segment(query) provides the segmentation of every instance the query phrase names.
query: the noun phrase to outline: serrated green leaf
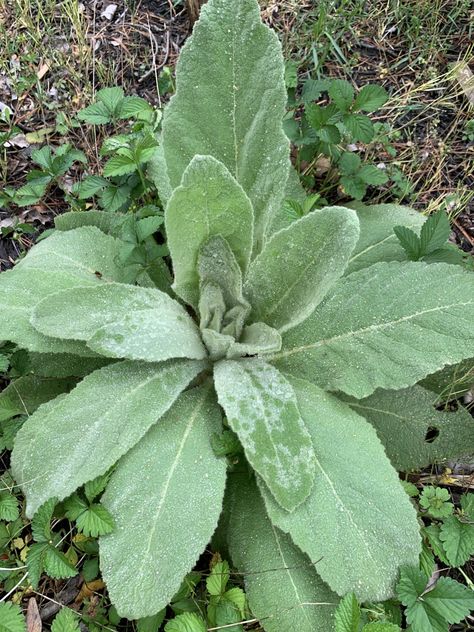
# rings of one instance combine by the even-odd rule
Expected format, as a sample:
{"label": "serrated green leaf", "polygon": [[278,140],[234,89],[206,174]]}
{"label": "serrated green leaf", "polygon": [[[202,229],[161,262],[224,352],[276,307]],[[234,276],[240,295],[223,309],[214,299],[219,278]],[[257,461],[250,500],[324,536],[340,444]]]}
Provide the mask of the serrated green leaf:
{"label": "serrated green leaf", "polygon": [[384,170],[377,167],[373,165],[363,165],[358,173],[358,177],[363,180],[366,184],[374,186],[383,184],[387,182],[389,178],[387,174]]}
{"label": "serrated green leaf", "polygon": [[137,228],[137,236],[139,241],[144,241],[148,237],[156,233],[158,229],[163,225],[164,219],[163,215],[154,216],[146,217],[137,221],[136,230]]}
{"label": "serrated green leaf", "polygon": [[100,504],[92,504],[76,518],[76,524],[78,531],[83,533],[88,537],[96,537],[106,535],[114,530],[114,520],[108,511]]}
{"label": "serrated green leaf", "polygon": [[394,226],[402,224],[418,233],[424,220],[421,214],[410,208],[393,204],[384,204],[367,206],[359,202],[352,202],[348,206],[356,211],[359,220],[360,230],[360,237],[349,263],[346,273],[347,274],[381,261],[402,261],[406,260],[406,254],[393,231]]}
{"label": "serrated green leaf", "polygon": [[343,118],[343,124],[351,135],[353,140],[365,143],[370,143],[373,139],[375,134],[373,124],[369,117],[362,114],[355,114],[351,113],[345,115]]}
{"label": "serrated green leaf", "polygon": [[427,514],[435,518],[443,518],[452,514],[454,509],[453,503],[449,502],[451,498],[450,494],[448,490],[440,487],[427,486],[423,490],[420,496],[419,503],[422,508],[426,510]]}
{"label": "serrated green leaf", "polygon": [[[78,196],[80,200],[88,199],[92,197],[109,185],[109,181],[100,176],[90,175],[85,177],[82,181],[76,184],[73,190]],[[58,222],[60,223],[65,220],[63,219],[64,215],[72,216],[77,214],[74,212],[71,212],[59,215],[55,219],[55,224],[58,228]],[[93,210],[92,213],[96,213]]]}
{"label": "serrated green leaf", "polygon": [[57,502],[56,498],[51,498],[39,506],[31,522],[33,539],[39,543],[48,543],[51,539],[51,522],[53,517],[53,513]]}
{"label": "serrated green leaf", "polygon": [[44,553],[44,569],[47,574],[54,579],[65,579],[76,576],[78,572],[62,552],[52,545],[48,545]]}
{"label": "serrated green leaf", "polygon": [[5,602],[0,604],[0,632],[26,632],[26,622],[19,606],[10,602],[11,603]]}
{"label": "serrated green leaf", "polygon": [[[314,560],[319,560],[317,567],[319,575],[340,595],[352,592],[361,600],[382,600],[391,596],[400,566],[409,563],[417,563],[421,545],[415,510],[400,484],[396,473],[390,464],[373,428],[361,417],[352,412],[348,406],[308,382],[290,379],[296,395],[300,412],[311,434],[316,455],[316,475],[313,490],[307,500],[290,514],[281,510],[265,488],[261,486],[269,517],[275,525],[291,535],[293,541]],[[357,461],[352,457],[357,453]]]}
{"label": "serrated green leaf", "polygon": [[78,112],[77,117],[80,120],[93,125],[108,124],[111,120],[111,113],[104,103],[100,102],[96,102]]}
{"label": "serrated green leaf", "polygon": [[354,99],[354,90],[352,86],[347,80],[337,79],[330,81],[328,88],[328,93],[330,98],[342,111],[346,111],[352,103]]}
{"label": "serrated green leaf", "polygon": [[[199,291],[199,280],[197,272],[197,263],[200,247],[212,236],[219,235],[227,241],[233,252],[243,274],[246,272],[252,251],[253,211],[250,201],[242,188],[222,163],[210,156],[195,156],[185,171],[181,184],[173,193],[165,211],[165,221],[168,244],[173,262],[173,268],[175,279],[173,287],[178,295],[193,306],[197,306]],[[192,232],[188,229],[192,225]]]}
{"label": "serrated green leaf", "polygon": [[461,496],[460,503],[462,510],[462,515],[472,521],[474,521],[474,493],[466,493]]}
{"label": "serrated green leaf", "polygon": [[422,226],[420,234],[420,251],[422,256],[430,254],[444,246],[449,238],[451,230],[449,219],[445,211],[441,209],[439,211],[430,215]]}
{"label": "serrated green leaf", "polygon": [[449,563],[446,557],[443,544],[440,538],[440,526],[433,523],[428,526],[423,528],[423,533],[427,538],[430,546],[434,553],[441,561],[441,562],[447,566],[449,566]]}
{"label": "serrated green leaf", "polygon": [[269,365],[257,360],[242,360],[240,361],[223,361],[215,365],[214,374],[215,386],[220,404],[225,410],[230,427],[239,437],[248,460],[263,479],[279,504],[290,512],[305,500],[313,487],[314,473],[314,452],[310,437],[298,410],[296,399],[289,383],[279,372]]}
{"label": "serrated green leaf", "polygon": [[137,170],[137,164],[133,156],[126,154],[128,155],[117,155],[110,158],[104,166],[103,172],[105,177],[121,176],[133,173]]}
{"label": "serrated green leaf", "polygon": [[416,385],[409,388],[396,391],[379,389],[370,396],[360,401],[354,398],[342,397],[354,410],[366,418],[375,428],[395,469],[402,471],[421,468],[446,458],[455,458],[474,451],[474,421],[468,411],[460,406],[455,410],[437,410],[435,406],[438,402],[438,397],[420,386]]}
{"label": "serrated green leaf", "polygon": [[79,625],[77,619],[77,615],[69,608],[63,607],[56,616],[51,625],[51,632],[80,632]]}
{"label": "serrated green leaf", "polygon": [[158,613],[149,617],[146,617],[136,620],[136,624],[137,632],[157,632],[164,620],[166,612],[165,608]]}
{"label": "serrated green leaf", "polygon": [[86,482],[84,488],[84,492],[86,497],[89,502],[92,502],[97,499],[98,495],[99,497],[105,489],[107,485],[110,478],[111,472],[107,472],[107,473],[101,476],[97,477],[91,481]]}
{"label": "serrated green leaf", "polygon": [[245,614],[246,597],[245,593],[241,588],[237,587],[233,587],[226,591],[224,595],[225,599],[231,602],[236,607],[239,612],[241,618],[243,618]]}
{"label": "serrated green leaf", "polygon": [[28,549],[26,561],[26,565],[28,570],[28,581],[32,584],[33,589],[37,590],[41,576],[44,570],[44,559],[46,550],[49,545],[43,542],[44,543],[36,543],[31,545]]}
{"label": "serrated green leaf", "polygon": [[9,360],[8,356],[5,355],[0,353],[0,373],[4,373],[8,370],[9,364]]}
{"label": "serrated green leaf", "polygon": [[341,174],[347,176],[351,176],[355,175],[359,171],[361,164],[361,158],[356,153],[352,152],[344,152],[338,162],[338,168]]}
{"label": "serrated green leaf", "polygon": [[[216,458],[210,444],[210,436],[219,430],[221,416],[213,395],[206,386],[183,393],[171,410],[151,430],[119,463],[101,501],[115,519],[116,529],[109,535],[101,538],[100,543],[102,572],[112,600],[120,615],[132,619],[151,615],[166,606],[179,588],[185,574],[191,570],[215,530],[221,510],[224,492],[226,463]],[[126,565],[122,563],[124,549],[129,551]],[[129,583],[130,573],[135,578],[133,584]]]}
{"label": "serrated green leaf", "polygon": [[421,248],[420,239],[414,231],[404,226],[394,226],[393,230],[405,251],[408,258],[413,261],[419,260],[421,255]]}
{"label": "serrated green leaf", "polygon": [[342,176],[340,179],[340,183],[344,191],[348,196],[352,197],[357,200],[362,200],[365,195],[367,191],[367,184],[360,178],[356,175],[352,176]]}
{"label": "serrated green leaf", "polygon": [[323,92],[327,92],[331,80],[318,80],[308,79],[303,83],[302,94],[302,99],[304,103],[318,100],[320,96]]}
{"label": "serrated green leaf", "polygon": [[131,186],[127,184],[118,185],[110,184],[100,192],[99,196],[100,206],[109,212],[115,212],[124,207],[129,200],[131,190]]}
{"label": "serrated green leaf", "polygon": [[414,568],[403,568],[400,580],[397,586],[397,592],[401,601],[406,607],[405,614],[408,622],[412,627],[413,632],[446,632],[450,623],[458,623],[474,609],[474,595],[467,587],[447,577],[440,577],[432,589],[426,590],[427,579],[422,572]]}
{"label": "serrated green leaf", "polygon": [[474,525],[467,522],[463,522],[454,516],[449,516],[444,519],[440,528],[440,533],[439,537],[443,545],[445,553],[450,565],[456,567],[460,567],[474,555]]}
{"label": "serrated green leaf", "polygon": [[373,112],[381,108],[385,104],[388,99],[388,94],[382,86],[374,84],[367,84],[361,89],[356,98],[354,104],[354,111],[361,110],[368,112]]}
{"label": "serrated green leaf", "polygon": [[147,431],[168,409],[181,392],[202,369],[202,364],[195,361],[178,361],[157,364],[139,363],[125,361],[105,367],[89,375],[70,393],[44,413],[42,406],[29,418],[18,433],[12,457],[12,468],[15,478],[27,496],[27,514],[32,515],[41,504],[51,497],[65,498],[81,485],[106,471],[124,454],[137,443]]}
{"label": "serrated green leaf", "polygon": [[87,502],[86,502],[79,494],[75,493],[64,501],[65,516],[70,520],[75,520],[83,513],[87,510],[88,506]]}
{"label": "serrated green leaf", "polygon": [[144,99],[140,97],[134,96],[125,96],[121,101],[118,108],[118,117],[122,119],[129,118],[134,118],[141,114],[145,112],[153,112],[152,106]]}
{"label": "serrated green leaf", "polygon": [[165,625],[164,632],[207,632],[207,627],[203,619],[195,613],[189,613],[187,612],[179,615]]}
{"label": "serrated green leaf", "polygon": [[[168,174],[172,189],[177,187],[187,166],[196,154],[211,155],[224,164],[250,198],[255,214],[254,251],[260,251],[267,225],[281,204],[289,169],[289,143],[282,129],[287,97],[284,81],[284,63],[277,35],[261,23],[259,6],[255,0],[237,0],[231,3],[226,0],[213,0],[204,6],[199,20],[179,59],[176,80],[176,93],[164,113],[162,139]],[[211,72],[203,74],[202,69],[208,66],[209,50],[219,62]],[[261,60],[265,58],[265,72],[262,72]],[[214,104],[218,93],[219,107]]]}
{"label": "serrated green leaf", "polygon": [[210,595],[218,596],[223,595],[230,577],[230,571],[228,562],[224,560],[215,564],[211,571],[211,573],[206,580],[206,588]]}
{"label": "serrated green leaf", "polygon": [[247,473],[232,474],[229,483],[233,502],[228,534],[230,550],[234,564],[244,575],[246,593],[251,611],[260,621],[266,632],[279,632],[283,630],[303,632],[327,631],[333,629],[334,613],[338,598],[321,579],[316,571],[318,567],[318,560],[312,561],[295,546],[290,537],[272,525],[266,514],[262,500],[254,481],[250,479]]}
{"label": "serrated green leaf", "polygon": [[197,327],[181,305],[166,294],[156,289],[136,287],[124,284],[107,283],[93,288],[76,288],[71,292],[65,291],[53,294],[39,303],[33,313],[31,322],[36,329],[46,335],[67,339],[84,340],[92,351],[111,357],[155,362],[177,357],[204,358],[206,353],[199,336]]}
{"label": "serrated green leaf", "polygon": [[8,492],[0,491],[0,520],[3,520],[11,522],[15,520],[19,517],[19,504],[17,498],[12,494]]}
{"label": "serrated green leaf", "polygon": [[353,211],[340,207],[328,207],[319,211],[315,211],[294,222],[287,228],[273,235],[263,250],[252,263],[244,287],[244,293],[248,298],[253,310],[251,316],[254,322],[262,321],[274,328],[284,331],[303,321],[310,315],[343,273],[359,237],[359,230],[357,216]]}
{"label": "serrated green leaf", "polygon": [[409,386],[445,365],[455,363],[474,354],[474,277],[468,272],[446,264],[426,264],[422,262],[383,262],[352,274],[342,279],[306,321],[283,335],[282,351],[272,356],[271,361],[283,371],[316,382],[325,389],[342,391],[359,398],[366,397],[377,388],[398,389]]}
{"label": "serrated green leaf", "polygon": [[359,632],[361,612],[357,599],[353,593],[348,593],[340,602],[335,613],[335,632]]}
{"label": "serrated green leaf", "polygon": [[11,418],[24,413],[23,407],[16,402],[13,402],[11,398],[7,396],[3,391],[0,395],[0,422],[2,422],[11,419]]}

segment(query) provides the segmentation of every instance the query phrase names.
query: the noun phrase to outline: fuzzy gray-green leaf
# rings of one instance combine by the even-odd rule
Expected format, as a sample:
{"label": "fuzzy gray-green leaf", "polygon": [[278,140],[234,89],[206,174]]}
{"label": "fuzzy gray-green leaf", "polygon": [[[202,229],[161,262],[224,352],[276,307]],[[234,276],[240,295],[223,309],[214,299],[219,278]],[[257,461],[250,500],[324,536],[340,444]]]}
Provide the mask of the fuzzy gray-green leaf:
{"label": "fuzzy gray-green leaf", "polygon": [[294,542],[314,560],[318,560],[318,573],[340,596],[352,591],[359,599],[381,601],[391,596],[401,564],[418,564],[421,542],[416,514],[393,469],[373,428],[345,404],[306,381],[290,379],[297,397],[299,408],[311,435],[316,454],[316,474],[313,490],[308,499],[290,514],[282,510],[262,485],[267,510],[273,523],[291,536]]}
{"label": "fuzzy gray-green leaf", "polygon": [[399,471],[406,471],[412,469],[419,469],[442,459],[460,457],[474,452],[474,420],[467,410],[459,406],[457,410],[438,410],[434,407],[438,399],[436,395],[420,386],[415,386],[397,391],[379,389],[365,399],[344,398],[354,411],[363,416],[373,425],[394,467]]}
{"label": "fuzzy gray-green leaf", "polygon": [[334,624],[334,609],[339,599],[318,576],[318,560],[312,561],[294,545],[290,537],[271,524],[267,515],[260,495],[254,481],[246,473],[231,474],[229,486],[233,500],[228,533],[229,544],[233,562],[244,575],[246,593],[252,613],[257,617],[265,632],[332,632]]}
{"label": "fuzzy gray-green leaf", "polygon": [[243,446],[247,459],[264,480],[280,505],[290,512],[305,500],[312,488],[314,476],[314,452],[310,436],[300,415],[292,388],[285,378],[273,367],[261,361],[252,359],[236,361],[226,360],[217,364],[214,371],[215,385],[219,402],[226,412],[229,425],[238,436]]}
{"label": "fuzzy gray-green leaf", "polygon": [[357,212],[360,225],[360,237],[350,259],[346,272],[348,274],[381,261],[406,261],[406,254],[394,232],[394,226],[402,225],[412,229],[418,234],[424,222],[424,217],[418,212],[408,207],[392,204],[365,205],[361,203],[353,202],[348,206]]}
{"label": "fuzzy gray-green leaf", "polygon": [[37,330],[46,335],[86,341],[89,348],[105,356],[154,362],[179,357],[202,359],[206,355],[197,327],[181,305],[160,290],[110,283],[91,288],[78,288],[53,294],[41,302],[34,311],[31,322]]}
{"label": "fuzzy gray-green leaf", "polygon": [[[211,436],[220,430],[221,416],[214,394],[206,386],[183,393],[169,411],[118,464],[102,500],[104,505],[115,519],[116,531],[100,540],[101,568],[112,600],[121,616],[133,619],[151,615],[166,607],[179,588],[184,577],[193,567],[215,530],[222,507],[226,468],[225,461],[215,456],[210,443]],[[123,552],[127,550],[127,562],[123,563]]]}
{"label": "fuzzy gray-green leaf", "polygon": [[251,203],[241,186],[222,163],[210,156],[195,156],[184,173],[180,186],[174,190],[166,209],[165,218],[168,243],[172,259],[175,278],[173,287],[178,295],[193,306],[197,305],[199,293],[198,257],[201,246],[212,236],[219,235],[226,239],[243,273],[247,270],[252,248],[253,212]]}
{"label": "fuzzy gray-green leaf", "polygon": [[281,331],[288,329],[305,320],[324,297],[338,278],[342,276],[359,237],[359,230],[357,217],[354,211],[341,207],[329,207],[309,214],[293,223],[289,227],[274,234],[263,250],[252,263],[244,287],[244,293],[252,306],[252,317],[254,321],[262,321]]}
{"label": "fuzzy gray-green leaf", "polygon": [[255,225],[254,242],[257,250],[262,247],[265,228],[282,201],[289,170],[289,143],[281,127],[287,98],[284,80],[284,63],[277,35],[261,23],[257,0],[210,0],[202,9],[200,20],[195,26],[193,34],[182,50],[177,68],[176,93],[164,113],[162,140],[168,175],[173,190],[177,187],[187,166],[196,154],[212,155],[224,164],[249,196],[255,211]]}
{"label": "fuzzy gray-green leaf", "polygon": [[12,456],[12,469],[15,477],[27,497],[27,512],[30,517],[48,499],[55,497],[60,500],[68,496],[79,486],[105,472],[124,454],[137,443],[149,428],[165,413],[181,392],[202,369],[203,363],[196,361],[179,360],[157,364],[126,361],[107,366],[89,375],[68,395],[44,405],[28,418],[17,435]]}
{"label": "fuzzy gray-green leaf", "polygon": [[273,356],[273,360],[280,369],[313,382],[326,389],[339,390],[358,398],[366,397],[378,388],[400,389],[411,385],[448,364],[453,364],[474,355],[474,275],[456,266],[418,262],[383,262],[354,273],[339,281],[324,301],[307,320],[283,336],[282,351]]}

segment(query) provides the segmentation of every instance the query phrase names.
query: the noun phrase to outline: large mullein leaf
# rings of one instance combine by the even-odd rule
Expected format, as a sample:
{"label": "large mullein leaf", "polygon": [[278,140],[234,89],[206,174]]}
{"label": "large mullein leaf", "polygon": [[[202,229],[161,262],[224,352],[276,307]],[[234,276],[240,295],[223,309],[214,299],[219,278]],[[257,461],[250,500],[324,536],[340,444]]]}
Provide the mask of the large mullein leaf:
{"label": "large mullein leaf", "polygon": [[312,561],[294,545],[290,537],[271,524],[267,515],[260,495],[254,481],[246,474],[237,473],[230,476],[231,515],[228,527],[228,540],[233,563],[244,575],[246,593],[252,613],[256,616],[266,632],[296,631],[301,632],[331,632],[334,628],[334,611],[339,599],[317,575],[318,560]]}
{"label": "large mullein leaf", "polygon": [[214,371],[215,383],[218,399],[226,414],[229,425],[238,436],[243,446],[248,461],[264,480],[280,505],[290,511],[303,502],[310,492],[314,478],[314,452],[310,436],[300,415],[292,388],[286,379],[273,367],[261,361],[252,359],[237,361],[226,360],[217,364]]}
{"label": "large mullein leaf", "polygon": [[16,265],[15,270],[43,270],[47,272],[53,270],[71,274],[78,278],[82,278],[87,282],[93,275],[103,281],[123,281],[124,273],[118,262],[118,254],[122,243],[93,226],[85,226],[74,230],[63,232],[57,232],[34,246],[22,260]]}
{"label": "large mullein leaf", "polygon": [[17,435],[12,456],[12,467],[16,480],[27,496],[27,513],[30,517],[48,499],[55,497],[61,500],[69,495],[84,483],[107,471],[123,455],[135,445],[152,425],[165,413],[181,392],[202,369],[204,365],[198,361],[177,360],[158,364],[150,364],[125,361],[102,368],[89,375],[67,395],[41,407],[29,417]]}
{"label": "large mullein leaf", "polygon": [[2,307],[2,317],[0,321],[0,339],[16,342],[20,346],[36,352],[47,353],[67,353],[89,356],[96,355],[82,343],[52,339],[35,331],[30,322],[31,315],[35,306],[45,297],[60,290],[82,286],[96,286],[112,281],[123,281],[123,273],[116,263],[120,247],[119,241],[103,233],[96,227],[85,227],[63,233],[58,232],[33,247],[13,270],[2,273],[0,277],[0,303]]}
{"label": "large mullein leaf", "polygon": [[358,220],[354,211],[341,207],[329,207],[309,214],[274,235],[252,263],[244,287],[244,294],[248,298],[253,310],[251,316],[254,322],[262,321],[282,332],[305,320],[314,310],[334,284],[343,274],[359,236]]}
{"label": "large mullein leaf", "polygon": [[378,388],[399,389],[409,386],[446,365],[455,363],[474,354],[474,275],[456,266],[418,262],[383,262],[354,273],[339,281],[333,290],[306,321],[284,335],[282,350],[273,356],[276,366],[284,371],[313,382],[326,389],[342,391],[357,398],[367,397]]}
{"label": "large mullein leaf", "polygon": [[174,190],[165,212],[167,240],[172,259],[175,278],[173,287],[178,295],[193,306],[197,305],[199,294],[199,278],[197,265],[200,248],[212,236],[219,235],[227,240],[244,275],[247,269],[252,249],[253,213],[250,201],[242,188],[223,164],[211,156],[195,156],[185,171],[180,186]]}
{"label": "large mullein leaf", "polygon": [[385,453],[382,445],[371,425],[355,413],[344,403],[304,380],[289,379],[297,396],[299,409],[311,434],[316,454],[316,475],[313,490],[307,500],[290,514],[280,508],[262,483],[261,487],[270,518],[275,525],[291,535],[294,542],[315,561],[319,560],[317,567],[318,573],[340,596],[353,591],[360,600],[382,601],[392,595],[400,566],[407,564],[417,564],[421,543],[416,513]]}
{"label": "large mullein leaf", "polygon": [[262,246],[265,228],[282,201],[289,170],[289,142],[281,129],[287,98],[284,80],[284,64],[278,37],[261,22],[257,0],[209,0],[202,10],[200,19],[181,53],[177,68],[176,92],[164,114],[162,140],[168,176],[173,190],[177,187],[188,164],[196,154],[211,155],[222,162],[243,188],[251,200],[255,213],[254,242],[258,251]]}
{"label": "large mullein leaf", "polygon": [[394,467],[400,471],[420,468],[443,459],[467,455],[474,452],[474,420],[467,410],[459,406],[457,410],[438,410],[434,407],[438,400],[438,396],[420,386],[415,386],[397,391],[379,389],[365,399],[344,398],[354,411],[364,416],[375,428]]}
{"label": "large mullein leaf", "polygon": [[[178,590],[184,577],[193,567],[209,541],[217,525],[223,502],[226,469],[225,460],[216,458],[211,447],[211,436],[220,431],[221,415],[213,392],[205,386],[184,393],[167,413],[119,463],[111,479],[102,501],[113,516],[116,524],[116,531],[100,540],[101,567],[112,601],[121,615],[131,619],[153,615],[167,605]],[[125,564],[123,552],[127,552]]]}
{"label": "large mullein leaf", "polygon": [[394,227],[398,225],[407,227],[419,233],[426,218],[422,214],[408,207],[392,204],[381,204],[367,206],[357,201],[347,205],[356,211],[360,222],[360,238],[353,252],[346,270],[346,274],[362,269],[381,261],[405,261],[407,257],[405,251],[401,245],[394,231]]}
{"label": "large mullein leaf", "polygon": [[37,305],[31,320],[33,326],[43,334],[60,338],[86,341],[89,348],[105,356],[153,362],[180,357],[202,359],[206,355],[197,327],[182,306],[164,293],[152,288],[145,288],[116,283],[111,283],[93,287],[77,288],[60,292],[49,296]]}

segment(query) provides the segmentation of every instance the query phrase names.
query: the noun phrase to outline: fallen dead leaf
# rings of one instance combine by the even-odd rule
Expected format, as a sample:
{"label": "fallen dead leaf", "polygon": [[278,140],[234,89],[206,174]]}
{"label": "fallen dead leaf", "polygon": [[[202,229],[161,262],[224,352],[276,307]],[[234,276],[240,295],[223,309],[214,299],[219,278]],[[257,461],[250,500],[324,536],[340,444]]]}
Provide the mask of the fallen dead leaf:
{"label": "fallen dead leaf", "polygon": [[98,579],[88,583],[84,582],[78,594],[75,599],[75,603],[78,604],[83,603],[84,599],[88,599],[96,592],[101,590],[105,588],[105,584],[102,580]]}
{"label": "fallen dead leaf", "polygon": [[40,67],[37,72],[37,78],[40,80],[46,75],[50,68],[50,64],[48,62],[44,62]]}
{"label": "fallen dead leaf", "polygon": [[455,71],[455,77],[471,104],[474,105],[474,75],[467,64],[468,63],[462,63],[458,65]]}
{"label": "fallen dead leaf", "polygon": [[37,603],[35,598],[31,597],[28,602],[26,618],[27,632],[42,632],[42,623]]}

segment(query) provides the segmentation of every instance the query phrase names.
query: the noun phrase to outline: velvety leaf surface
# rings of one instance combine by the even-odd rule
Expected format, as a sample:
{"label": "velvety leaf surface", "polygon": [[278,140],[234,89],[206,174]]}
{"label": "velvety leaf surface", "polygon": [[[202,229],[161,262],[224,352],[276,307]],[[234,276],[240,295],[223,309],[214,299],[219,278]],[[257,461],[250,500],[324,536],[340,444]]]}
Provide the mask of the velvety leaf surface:
{"label": "velvety leaf surface", "polygon": [[228,534],[230,553],[235,566],[244,574],[246,595],[252,612],[258,619],[266,632],[281,632],[281,630],[294,630],[300,632],[312,632],[319,630],[330,632],[334,629],[334,611],[339,599],[321,579],[316,571],[319,565],[314,563],[294,545],[289,536],[273,526],[266,514],[264,505],[254,481],[249,478],[248,473],[235,473],[229,478],[232,503],[231,518]]}
{"label": "velvety leaf surface", "polygon": [[283,336],[282,351],[272,357],[277,367],[298,377],[305,378],[328,390],[340,390],[359,399],[368,396],[377,388],[400,389],[409,386],[447,364],[452,364],[474,355],[474,275],[456,266],[418,262],[383,262],[352,274],[339,281],[333,290],[306,321]]}
{"label": "velvety leaf surface", "polygon": [[359,237],[358,219],[354,211],[341,207],[331,207],[310,213],[274,235],[252,263],[244,287],[244,293],[253,307],[252,316],[253,321],[262,321],[275,328],[283,331],[293,327],[307,318],[342,274]]}
{"label": "velvety leaf surface", "polygon": [[[226,468],[225,460],[215,456],[210,443],[212,434],[220,431],[221,415],[213,394],[206,386],[183,393],[170,410],[120,462],[101,501],[114,517],[116,524],[115,532],[100,540],[101,567],[111,598],[120,614],[131,619],[152,615],[167,605],[179,588],[186,573],[190,572],[214,533],[221,510],[224,492]],[[127,554],[124,563],[124,550]]]}
{"label": "velvety leaf surface", "polygon": [[278,331],[270,327],[264,323],[253,323],[243,329],[242,335],[238,342],[232,344],[227,353],[227,358],[232,359],[247,355],[262,354],[280,350],[281,346],[281,337]]}
{"label": "velvety leaf surface", "polygon": [[15,342],[21,347],[32,351],[44,353],[67,353],[86,356],[96,355],[81,342],[52,339],[40,333],[31,325],[30,320],[34,307],[46,296],[59,290],[89,285],[94,286],[101,282],[95,277],[87,280],[83,277],[78,278],[73,275],[56,271],[30,270],[13,269],[0,274],[0,303],[2,307],[2,317],[0,321],[0,339]]}
{"label": "velvety leaf surface", "polygon": [[171,184],[168,176],[167,167],[164,155],[163,146],[160,144],[154,153],[147,167],[147,174],[158,190],[159,196],[164,208],[165,208],[171,196],[172,192]]}
{"label": "velvety leaf surface", "polygon": [[237,434],[243,446],[247,459],[264,480],[279,504],[290,512],[307,497],[313,485],[314,473],[314,452],[310,436],[300,415],[292,388],[286,379],[275,369],[266,363],[256,360],[229,361],[218,362],[214,369],[215,386],[220,404],[226,412],[228,422],[233,431]]}
{"label": "velvety leaf surface", "polygon": [[16,265],[15,269],[28,270],[61,271],[61,273],[70,273],[77,277],[88,281],[91,277],[100,275],[101,281],[122,281],[124,277],[117,257],[120,247],[120,242],[92,225],[65,232],[57,232],[34,246],[22,260]]}
{"label": "velvety leaf surface", "polygon": [[78,288],[53,294],[42,301],[35,309],[32,318],[32,323],[42,334],[86,341],[89,348],[103,355],[119,358],[141,359],[152,362],[175,357],[204,358],[206,353],[199,336],[197,327],[181,305],[157,289],[136,287],[130,285],[110,283],[91,288]]}
{"label": "velvety leaf surface", "polygon": [[434,405],[438,403],[437,396],[420,386],[416,385],[410,388],[395,391],[379,389],[369,397],[361,400],[343,397],[355,412],[365,417],[374,427],[385,448],[386,452],[394,467],[399,471],[418,469],[445,458],[453,458],[474,453],[474,420],[467,410],[459,406],[457,410],[437,410]]}
{"label": "velvety leaf surface", "polygon": [[258,3],[254,0],[211,0],[203,7],[200,19],[182,50],[177,68],[176,92],[164,114],[162,139],[167,170],[172,190],[177,187],[188,164],[196,154],[211,155],[225,164],[250,198],[255,212],[254,242],[258,251],[261,247],[267,223],[279,207],[284,193],[289,167],[289,143],[281,127],[287,98],[284,82],[284,65],[279,41],[275,33],[261,23]]}
{"label": "velvety leaf surface", "polygon": [[63,213],[57,216],[54,221],[56,230],[67,231],[79,228],[85,226],[95,226],[105,233],[116,237],[120,237],[120,229],[126,217],[124,214],[101,211],[94,211],[90,210],[80,212],[74,211]]}
{"label": "velvety leaf surface", "polygon": [[247,270],[252,248],[253,212],[250,201],[242,188],[223,164],[211,156],[195,156],[184,173],[181,184],[173,193],[165,212],[166,233],[173,264],[175,279],[173,287],[179,296],[195,307],[199,294],[199,279],[197,264],[200,247],[212,236],[220,235],[228,242],[243,273]]}
{"label": "velvety leaf surface", "polygon": [[308,554],[311,559],[318,562],[317,569],[322,578],[340,595],[353,591],[361,601],[381,601],[391,597],[401,564],[418,564],[421,542],[416,513],[385,453],[373,428],[345,404],[306,381],[291,379],[301,414],[311,434],[316,454],[316,475],[313,489],[308,499],[290,514],[280,509],[263,485],[261,485],[268,513],[273,523],[290,534],[295,544]]}
{"label": "velvety leaf surface", "polygon": [[321,631],[330,632],[334,630],[334,611],[339,599],[321,579],[316,571],[319,565],[314,563],[294,545],[290,537],[271,524],[266,513],[262,500],[254,481],[249,479],[248,474],[239,474],[231,475],[233,505],[229,527],[229,546],[234,564],[244,574],[246,594],[252,612],[258,619],[266,632],[280,632],[284,631],[310,632]]}
{"label": "velvety leaf surface", "polygon": [[34,246],[13,270],[2,273],[0,277],[0,303],[2,307],[2,318],[0,322],[0,339],[12,341],[29,350],[46,353],[68,353],[92,356],[96,355],[82,343],[53,340],[34,330],[30,323],[30,318],[35,305],[46,296],[64,289],[85,286],[99,285],[105,281],[122,281],[123,275],[116,263],[120,242],[105,234],[95,227],[86,227],[63,233],[58,232]]}
{"label": "velvety leaf surface", "polygon": [[124,454],[137,443],[145,433],[168,409],[180,393],[203,368],[201,362],[177,360],[159,364],[138,363],[127,361],[107,366],[87,376],[75,389],[52,405],[46,404],[29,417],[17,435],[12,456],[12,468],[15,478],[27,496],[27,513],[30,517],[44,502],[53,497],[63,499],[84,483],[104,473]]}
{"label": "velvety leaf surface", "polygon": [[392,204],[365,205],[357,202],[352,202],[348,206],[356,211],[360,224],[360,237],[350,259],[346,272],[347,274],[369,266],[380,261],[406,261],[406,254],[393,230],[395,226],[400,225],[411,228],[418,234],[426,218],[422,214],[408,207]]}

